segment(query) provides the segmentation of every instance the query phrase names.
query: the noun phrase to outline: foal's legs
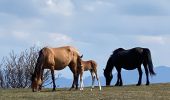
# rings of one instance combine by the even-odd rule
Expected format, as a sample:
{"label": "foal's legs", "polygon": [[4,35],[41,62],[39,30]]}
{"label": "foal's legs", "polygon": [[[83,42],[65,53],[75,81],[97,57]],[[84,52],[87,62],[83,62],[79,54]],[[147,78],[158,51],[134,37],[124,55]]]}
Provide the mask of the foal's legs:
{"label": "foal's legs", "polygon": [[91,91],[94,87],[95,77],[95,75],[93,71],[89,71],[91,72],[92,82],[92,88]]}
{"label": "foal's legs", "polygon": [[142,66],[138,67],[139,79],[137,84],[136,85],[136,86],[140,86],[141,85],[142,75],[142,71],[141,67]]}
{"label": "foal's legs", "polygon": [[51,68],[51,72],[53,84],[53,91],[57,90],[55,89],[56,87],[55,81],[54,68]]}
{"label": "foal's legs", "polygon": [[144,65],[143,63],[145,71],[146,77],[146,85],[149,85],[150,84],[148,75],[148,71],[147,64],[144,63]]}
{"label": "foal's legs", "polygon": [[100,81],[97,74],[97,70],[94,71],[94,72],[96,76],[96,78],[98,82],[99,90],[101,90],[101,86]]}
{"label": "foal's legs", "polygon": [[80,73],[80,90],[83,90],[84,85],[83,80],[83,69]]}

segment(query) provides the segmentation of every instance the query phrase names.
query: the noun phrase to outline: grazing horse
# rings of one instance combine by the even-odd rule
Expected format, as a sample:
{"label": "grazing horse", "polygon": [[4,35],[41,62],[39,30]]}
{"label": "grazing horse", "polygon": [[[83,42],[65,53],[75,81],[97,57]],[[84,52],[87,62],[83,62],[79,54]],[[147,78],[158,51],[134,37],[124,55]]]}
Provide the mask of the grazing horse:
{"label": "grazing horse", "polygon": [[31,85],[33,93],[35,90],[35,88],[37,92],[38,91],[41,89],[42,83],[42,78],[44,69],[49,69],[51,70],[53,86],[53,90],[54,92],[56,87],[55,83],[55,79],[54,70],[61,70],[65,68],[67,67],[65,66],[69,66],[69,67],[73,74],[74,79],[73,80],[72,87],[69,89],[74,88],[74,85],[76,85],[76,89],[78,89],[78,79],[79,75],[78,72],[78,68],[81,67],[81,59],[77,50],[73,47],[69,46],[67,46],[63,47],[53,48],[45,47],[39,51],[39,57],[38,57],[34,72],[32,75],[32,81]]}
{"label": "grazing horse", "polygon": [[80,90],[83,90],[83,85],[84,87],[83,81],[82,77],[83,79],[83,72],[86,71],[90,71],[92,78],[92,86],[91,91],[94,87],[95,77],[95,75],[98,82],[99,89],[101,90],[101,87],[99,79],[97,73],[97,63],[95,61],[91,60],[85,61],[81,60],[81,70],[79,71],[80,75]]}
{"label": "grazing horse", "polygon": [[104,75],[106,79],[106,86],[109,86],[112,79],[113,78],[112,71],[115,65],[115,67],[118,73],[117,76],[117,81],[115,85],[116,86],[122,86],[123,84],[121,76],[121,70],[122,68],[128,70],[133,70],[137,68],[139,73],[139,79],[137,84],[136,84],[137,86],[141,85],[142,76],[142,72],[141,65],[143,64],[145,70],[146,76],[146,85],[148,85],[150,84],[149,80],[148,73],[150,73],[150,75],[155,75],[155,73],[153,69],[153,66],[151,56],[150,50],[147,48],[135,47],[137,48],[131,48],[133,49],[126,50],[122,48],[120,48],[116,49],[113,53],[109,58],[107,62],[106,68],[104,70]]}

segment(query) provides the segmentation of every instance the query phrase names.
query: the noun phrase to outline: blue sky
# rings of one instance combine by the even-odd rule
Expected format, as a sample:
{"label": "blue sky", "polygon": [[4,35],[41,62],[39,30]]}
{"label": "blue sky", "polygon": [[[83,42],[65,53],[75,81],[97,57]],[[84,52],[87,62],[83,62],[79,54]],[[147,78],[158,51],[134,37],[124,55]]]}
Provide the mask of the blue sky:
{"label": "blue sky", "polygon": [[[170,66],[170,27],[169,29],[170,21],[170,0],[0,0],[0,38],[1,52],[0,54],[1,58],[8,55],[11,50],[13,50],[18,53],[23,50],[27,49],[32,46],[35,45],[39,47],[48,46],[55,47],[67,45],[71,45],[77,48],[84,56],[84,60],[93,59],[98,62],[99,72],[100,77],[103,72],[102,70],[105,66],[108,58],[114,49],[121,47],[127,49],[134,47],[146,47],[150,49],[152,53],[153,62],[155,67],[163,65]],[[72,78],[71,73],[68,68],[64,70],[55,73],[63,73],[62,75],[66,77]],[[87,76],[91,74],[87,73],[84,75]]]}

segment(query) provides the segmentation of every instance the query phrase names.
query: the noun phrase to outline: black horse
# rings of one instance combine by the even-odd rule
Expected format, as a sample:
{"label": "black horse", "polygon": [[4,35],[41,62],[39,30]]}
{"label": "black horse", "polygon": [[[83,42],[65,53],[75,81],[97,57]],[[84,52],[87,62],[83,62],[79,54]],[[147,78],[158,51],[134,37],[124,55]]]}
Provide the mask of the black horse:
{"label": "black horse", "polygon": [[104,70],[104,75],[106,79],[106,86],[109,86],[112,79],[113,78],[112,71],[115,65],[115,67],[118,73],[117,76],[117,81],[115,85],[116,86],[122,86],[123,84],[121,76],[121,69],[123,68],[127,70],[133,70],[137,68],[139,73],[139,79],[137,84],[136,84],[137,86],[141,85],[142,76],[142,72],[141,65],[143,64],[145,70],[146,76],[146,85],[148,85],[150,84],[149,80],[148,73],[150,73],[150,75],[155,75],[155,73],[153,69],[153,66],[151,56],[150,50],[147,48],[136,47],[128,50],[122,49],[124,48],[119,48],[114,51],[113,52],[113,53],[109,58],[107,62],[106,68]]}

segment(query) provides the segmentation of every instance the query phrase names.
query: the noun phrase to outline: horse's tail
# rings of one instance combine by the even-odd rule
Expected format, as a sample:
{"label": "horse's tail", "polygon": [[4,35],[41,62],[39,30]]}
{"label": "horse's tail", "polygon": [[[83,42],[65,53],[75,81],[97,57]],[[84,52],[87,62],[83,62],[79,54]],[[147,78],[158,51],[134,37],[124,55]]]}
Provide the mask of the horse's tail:
{"label": "horse's tail", "polygon": [[91,64],[94,69],[94,67],[97,68],[97,63],[95,61],[91,60]]}
{"label": "horse's tail", "polygon": [[145,48],[144,50],[145,60],[147,65],[148,63],[148,66],[149,72],[151,76],[153,75],[157,75],[156,74],[153,69],[153,65],[151,55],[151,53],[149,49]]}
{"label": "horse's tail", "polygon": [[93,70],[95,73],[94,77],[98,78],[99,77],[95,75],[97,75],[97,63],[95,61],[91,60],[91,66]]}

